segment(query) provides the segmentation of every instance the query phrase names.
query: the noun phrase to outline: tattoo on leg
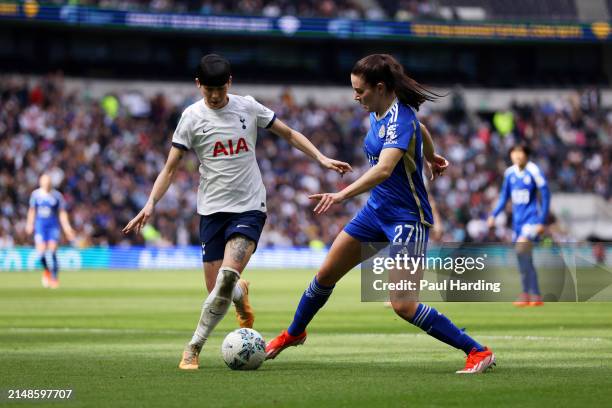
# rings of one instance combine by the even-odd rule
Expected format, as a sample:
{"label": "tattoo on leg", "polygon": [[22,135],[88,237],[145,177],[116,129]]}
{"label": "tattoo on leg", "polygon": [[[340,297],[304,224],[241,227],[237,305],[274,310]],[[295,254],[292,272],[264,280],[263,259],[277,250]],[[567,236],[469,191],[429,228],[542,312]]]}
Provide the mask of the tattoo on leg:
{"label": "tattoo on leg", "polygon": [[252,246],[255,246],[253,241],[241,236],[236,236],[238,237],[233,238],[229,241],[233,260],[236,262],[243,262],[246,255],[248,249]]}

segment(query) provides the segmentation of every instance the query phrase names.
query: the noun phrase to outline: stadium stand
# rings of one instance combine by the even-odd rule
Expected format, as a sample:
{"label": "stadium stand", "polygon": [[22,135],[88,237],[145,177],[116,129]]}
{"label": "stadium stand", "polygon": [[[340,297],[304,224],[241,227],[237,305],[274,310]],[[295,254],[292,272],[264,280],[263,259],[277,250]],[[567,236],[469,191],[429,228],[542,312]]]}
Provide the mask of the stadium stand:
{"label": "stadium stand", "polygon": [[[173,186],[158,205],[152,225],[154,230],[147,238],[121,235],[120,229],[143,205],[168,152],[171,134],[183,108],[193,101],[192,96],[175,105],[164,93],[148,97],[131,91],[97,98],[77,89],[67,90],[62,74],[52,74],[37,80],[13,76],[0,78],[0,246],[29,244],[24,222],[30,193],[36,186],[39,173],[47,170],[66,198],[81,246],[146,244],[153,245],[197,244],[198,219],[195,215],[195,196],[198,180],[196,156],[189,154]],[[535,152],[534,159],[547,175],[552,191],[593,192],[609,201],[612,194],[611,161],[612,110],[601,109],[597,90],[574,92],[568,98],[508,106],[508,112],[478,112],[466,109],[459,94],[453,97],[453,104],[443,112],[421,108],[420,118],[432,131],[440,150],[453,163],[447,175],[431,185],[444,225],[444,242],[507,239],[508,229],[489,233],[483,222],[496,197],[507,160],[507,148],[520,139],[529,142]],[[268,194],[268,221],[260,246],[307,246],[314,242],[329,243],[360,206],[360,199],[352,200],[323,216],[313,216],[307,195],[314,192],[335,191],[349,183],[367,167],[361,148],[367,116],[356,104],[321,106],[314,103],[297,103],[289,90],[278,98],[262,101],[293,127],[303,132],[327,155],[349,161],[357,171],[343,178],[323,170],[281,140],[264,131],[259,138],[257,155]]]}

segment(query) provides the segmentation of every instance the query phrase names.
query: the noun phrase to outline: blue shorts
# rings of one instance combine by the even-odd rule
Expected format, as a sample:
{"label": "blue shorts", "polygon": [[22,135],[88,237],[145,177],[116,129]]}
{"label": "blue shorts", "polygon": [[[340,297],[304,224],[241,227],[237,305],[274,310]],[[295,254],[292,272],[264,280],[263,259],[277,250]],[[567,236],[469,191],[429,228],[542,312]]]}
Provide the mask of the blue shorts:
{"label": "blue shorts", "polygon": [[202,256],[203,262],[208,262],[223,259],[226,244],[230,237],[235,234],[239,234],[244,236],[255,242],[256,247],[258,242],[267,217],[265,213],[257,210],[240,213],[230,213],[222,212],[201,216],[200,223],[200,238],[202,249]]}
{"label": "blue shorts", "polygon": [[60,238],[60,232],[59,227],[53,225],[51,226],[36,226],[34,234],[34,239],[35,243],[44,243],[52,241],[59,242]]}
{"label": "blue shorts", "polygon": [[377,216],[374,211],[366,205],[359,212],[345,227],[344,230],[349,235],[363,243],[374,243],[389,242],[393,244],[397,244],[408,245],[412,248],[411,252],[420,255],[424,255],[426,250],[429,232],[429,227],[416,220],[409,220],[405,221],[397,220],[384,220]]}
{"label": "blue shorts", "polygon": [[521,237],[526,239],[531,242],[539,242],[539,237],[536,232],[537,226],[540,224],[534,223],[529,224],[523,224],[513,229],[513,242],[516,243]]}

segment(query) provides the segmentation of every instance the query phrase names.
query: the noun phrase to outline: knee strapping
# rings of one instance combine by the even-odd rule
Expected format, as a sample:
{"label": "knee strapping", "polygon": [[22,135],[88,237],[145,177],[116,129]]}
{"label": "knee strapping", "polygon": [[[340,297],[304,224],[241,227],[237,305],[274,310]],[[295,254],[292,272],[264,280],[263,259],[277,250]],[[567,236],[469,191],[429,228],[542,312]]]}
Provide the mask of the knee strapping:
{"label": "knee strapping", "polygon": [[231,299],[233,294],[233,290],[236,284],[240,277],[240,275],[238,271],[230,267],[221,267],[217,276],[215,288],[218,288],[218,293],[220,297],[227,298]]}

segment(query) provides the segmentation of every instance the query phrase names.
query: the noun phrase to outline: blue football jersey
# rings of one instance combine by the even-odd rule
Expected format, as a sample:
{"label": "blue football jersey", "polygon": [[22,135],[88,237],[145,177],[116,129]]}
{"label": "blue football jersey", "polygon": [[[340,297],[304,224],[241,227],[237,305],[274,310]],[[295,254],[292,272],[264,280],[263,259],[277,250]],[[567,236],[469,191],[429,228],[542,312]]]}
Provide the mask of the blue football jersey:
{"label": "blue football jersey", "polygon": [[39,188],[33,191],[30,198],[30,208],[34,208],[36,213],[35,222],[35,229],[43,228],[59,227],[59,214],[60,210],[65,210],[65,202],[62,195],[56,190],[52,190],[48,193]]}
{"label": "blue football jersey", "polygon": [[429,226],[433,225],[433,217],[422,175],[423,171],[423,149],[420,125],[414,109],[396,100],[387,112],[379,120],[374,112],[370,114],[370,127],[364,142],[364,149],[370,166],[376,165],[382,150],[388,148],[397,148],[404,151],[404,155],[394,169],[390,177],[373,188],[367,204],[380,218],[410,221],[418,221]]}
{"label": "blue football jersey", "polygon": [[[509,167],[504,174],[504,181],[500,194],[499,201],[492,214],[496,217],[503,209],[509,197],[512,201],[513,223],[513,227],[515,231],[520,229],[523,225],[530,224],[544,224],[548,215],[550,200],[550,194],[545,177],[537,165],[532,162],[528,162],[524,169],[520,170],[516,165]],[[537,195],[538,190],[540,190],[542,200],[540,205],[538,204]]]}

